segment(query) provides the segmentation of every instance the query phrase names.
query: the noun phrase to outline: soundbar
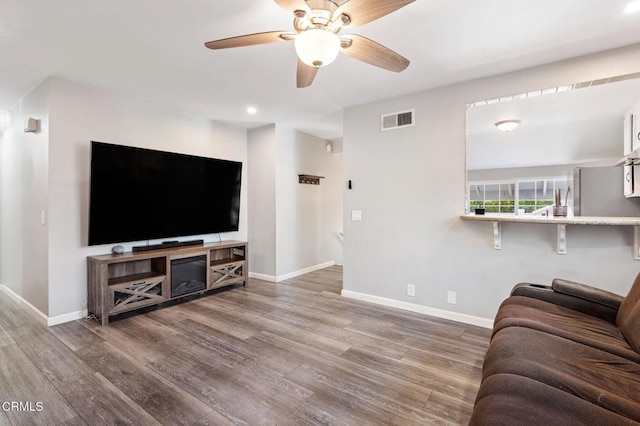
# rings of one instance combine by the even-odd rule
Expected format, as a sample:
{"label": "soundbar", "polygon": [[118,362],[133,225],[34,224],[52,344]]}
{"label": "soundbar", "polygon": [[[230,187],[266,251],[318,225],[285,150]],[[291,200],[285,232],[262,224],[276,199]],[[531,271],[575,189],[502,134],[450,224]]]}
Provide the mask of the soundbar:
{"label": "soundbar", "polygon": [[143,246],[136,246],[132,247],[132,252],[139,252],[155,250],[168,248],[172,248],[185,246],[202,245],[204,244],[204,240],[200,239],[201,240],[194,240],[178,242],[179,241],[169,241],[158,244],[149,245]]}

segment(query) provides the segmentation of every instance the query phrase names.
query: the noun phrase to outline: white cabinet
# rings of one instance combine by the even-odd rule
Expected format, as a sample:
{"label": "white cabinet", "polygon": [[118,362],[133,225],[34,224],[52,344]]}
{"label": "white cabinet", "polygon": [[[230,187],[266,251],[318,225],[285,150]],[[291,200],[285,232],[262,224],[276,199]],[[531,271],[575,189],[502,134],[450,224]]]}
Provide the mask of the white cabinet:
{"label": "white cabinet", "polygon": [[634,149],[633,145],[633,115],[630,110],[624,117],[624,133],[623,137],[624,143],[624,155],[626,156],[632,153]]}
{"label": "white cabinet", "polygon": [[632,150],[640,149],[640,104],[636,104],[636,106],[631,110],[630,114],[630,118],[631,124],[630,122],[629,126],[631,130],[632,146]]}
{"label": "white cabinet", "polygon": [[640,149],[640,102],[639,102],[625,114],[624,121],[624,155],[626,156]]}
{"label": "white cabinet", "polygon": [[640,166],[628,165],[624,165],[624,196],[628,198],[635,197],[640,197]]}
{"label": "white cabinet", "polygon": [[624,157],[619,164],[624,164],[624,196],[628,198],[633,197],[640,197],[640,101],[624,115],[624,133],[623,137],[624,145]]}

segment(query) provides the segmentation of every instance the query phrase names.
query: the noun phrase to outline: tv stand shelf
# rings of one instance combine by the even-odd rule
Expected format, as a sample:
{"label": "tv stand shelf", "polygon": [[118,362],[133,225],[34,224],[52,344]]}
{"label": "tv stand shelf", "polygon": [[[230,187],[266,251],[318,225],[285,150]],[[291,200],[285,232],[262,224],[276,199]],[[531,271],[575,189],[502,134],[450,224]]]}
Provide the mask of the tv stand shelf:
{"label": "tv stand shelf", "polygon": [[126,284],[134,284],[142,282],[154,281],[158,279],[160,283],[166,276],[166,275],[153,272],[147,272],[143,273],[114,278],[109,278],[108,283],[109,286],[121,285]]}
{"label": "tv stand shelf", "polygon": [[[248,284],[248,246],[246,242],[236,241],[224,241],[219,243],[210,243],[197,246],[186,246],[131,253],[94,256],[87,257],[88,284],[88,310],[102,321],[102,325],[107,325],[111,316],[149,306],[156,305],[169,301],[238,283]],[[202,263],[202,268],[206,268],[206,284],[196,290],[171,298],[172,290],[172,261],[197,257],[206,258],[206,263]]]}
{"label": "tv stand shelf", "polygon": [[210,265],[211,267],[223,265],[232,263],[237,262],[241,262],[245,260],[239,257],[233,257],[231,258],[219,259],[210,261]]}

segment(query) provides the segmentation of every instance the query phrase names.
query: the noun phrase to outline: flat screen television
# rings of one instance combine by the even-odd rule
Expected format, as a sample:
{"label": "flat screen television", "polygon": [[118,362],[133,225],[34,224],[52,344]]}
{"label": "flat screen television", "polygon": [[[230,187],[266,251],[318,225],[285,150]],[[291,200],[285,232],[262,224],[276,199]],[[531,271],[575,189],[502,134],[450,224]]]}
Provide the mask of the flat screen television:
{"label": "flat screen television", "polygon": [[237,162],[91,141],[91,172],[88,243],[94,245],[158,239],[234,231],[238,230],[239,218],[242,162]]}

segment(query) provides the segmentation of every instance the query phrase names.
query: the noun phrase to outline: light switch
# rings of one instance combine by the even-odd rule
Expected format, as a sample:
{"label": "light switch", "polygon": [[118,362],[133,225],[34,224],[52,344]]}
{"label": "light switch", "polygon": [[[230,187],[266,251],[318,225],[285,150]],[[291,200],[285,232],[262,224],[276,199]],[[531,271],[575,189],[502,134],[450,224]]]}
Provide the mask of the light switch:
{"label": "light switch", "polygon": [[352,221],[361,221],[362,219],[362,211],[360,210],[352,210],[352,214],[351,217]]}

